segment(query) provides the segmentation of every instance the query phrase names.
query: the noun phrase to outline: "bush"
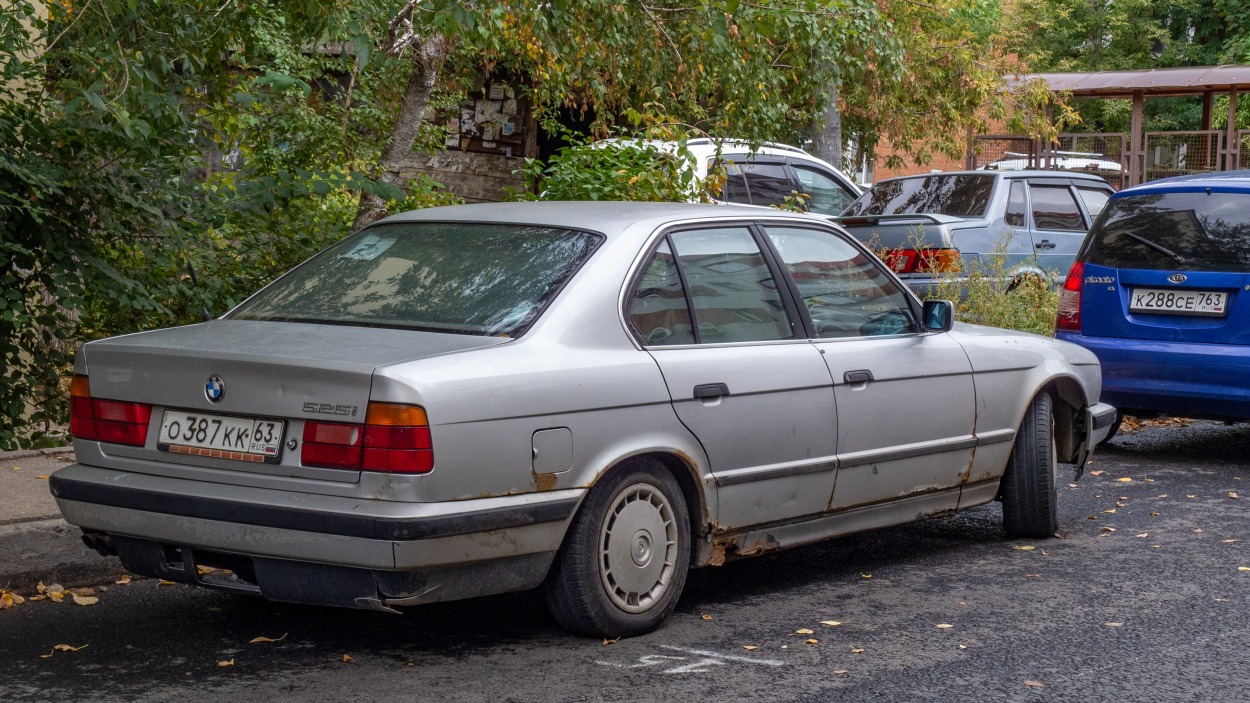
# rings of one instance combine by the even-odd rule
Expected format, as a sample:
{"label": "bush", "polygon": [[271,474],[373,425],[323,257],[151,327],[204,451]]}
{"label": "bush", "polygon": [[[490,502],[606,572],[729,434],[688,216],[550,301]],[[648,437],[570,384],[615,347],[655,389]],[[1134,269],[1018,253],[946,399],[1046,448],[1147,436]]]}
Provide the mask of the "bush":
{"label": "bush", "polygon": [[953,269],[943,273],[930,297],[954,301],[956,320],[972,323],[1021,331],[1053,337],[1059,293],[1050,277],[1034,274],[1015,275],[1006,264],[1007,257],[1000,244],[994,252],[971,261],[958,259]]}

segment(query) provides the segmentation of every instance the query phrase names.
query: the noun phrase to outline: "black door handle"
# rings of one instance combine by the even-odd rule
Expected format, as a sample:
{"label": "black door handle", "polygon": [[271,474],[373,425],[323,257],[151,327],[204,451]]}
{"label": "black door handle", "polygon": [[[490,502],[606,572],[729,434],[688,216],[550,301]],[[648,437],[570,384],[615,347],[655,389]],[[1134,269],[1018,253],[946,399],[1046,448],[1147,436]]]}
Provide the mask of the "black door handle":
{"label": "black door handle", "polygon": [[874,380],[873,373],[869,370],[856,370],[852,371],[848,371],[844,373],[844,381],[849,384],[864,383],[869,382]]}
{"label": "black door handle", "polygon": [[722,397],[730,394],[729,390],[726,384],[722,383],[713,383],[709,384],[703,384],[695,386],[693,390],[693,395],[695,399],[713,399]]}
{"label": "black door handle", "polygon": [[1047,240],[1042,240],[1035,245],[1035,249],[1051,249],[1056,247],[1056,244]]}

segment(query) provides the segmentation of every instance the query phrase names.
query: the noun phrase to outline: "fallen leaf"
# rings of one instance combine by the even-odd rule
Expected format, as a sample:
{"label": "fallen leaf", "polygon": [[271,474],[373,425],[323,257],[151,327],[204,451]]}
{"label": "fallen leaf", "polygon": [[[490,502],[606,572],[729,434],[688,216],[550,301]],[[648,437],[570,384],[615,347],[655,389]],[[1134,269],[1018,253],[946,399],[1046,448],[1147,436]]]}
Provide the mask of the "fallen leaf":
{"label": "fallen leaf", "polygon": [[1149,533],[1143,533],[1141,534],[1136,534],[1135,537],[1140,538],[1145,538],[1149,536]]}
{"label": "fallen leaf", "polygon": [[1145,478],[1144,481],[1147,482],[1155,482],[1155,479],[1147,478]]}
{"label": "fallen leaf", "polygon": [[1197,528],[1193,530],[1195,534],[1196,533],[1203,533],[1203,531],[1201,528]]}
{"label": "fallen leaf", "polygon": [[52,651],[46,655],[39,655],[43,658],[50,658],[54,655],[56,651],[64,651],[75,652],[85,648],[90,645],[86,644],[76,647],[66,644],[59,644],[54,646]]}
{"label": "fallen leaf", "polygon": [[863,653],[865,649],[860,649],[852,648],[851,651],[853,653]]}
{"label": "fallen leaf", "polygon": [[16,600],[11,593],[7,592],[0,593],[0,610],[11,608],[16,604]]}
{"label": "fallen leaf", "polygon": [[819,625],[820,624],[831,626],[837,626],[843,623],[840,621],[820,621]]}
{"label": "fallen leaf", "polygon": [[1230,499],[1237,499],[1238,495],[1234,492],[1231,491],[1227,494]]}
{"label": "fallen leaf", "polygon": [[1064,535],[1059,533],[1055,533],[1054,532],[1053,537],[1060,539],[1067,539],[1066,535]]}
{"label": "fallen leaf", "polygon": [[953,625],[944,623],[940,623],[942,624],[936,624],[935,627],[942,629],[946,629],[953,628]]}
{"label": "fallen leaf", "polygon": [[861,577],[865,579],[869,579],[872,578],[872,574],[861,573]]}
{"label": "fallen leaf", "polygon": [[54,602],[59,603],[63,601],[65,595],[63,591],[50,591],[45,595]]}
{"label": "fallen leaf", "polygon": [[1027,574],[1026,577],[1036,578],[1040,577],[1040,574]]}
{"label": "fallen leaf", "polygon": [[[1115,507],[1126,507],[1126,504],[1123,503],[1117,500],[1114,504]],[[1123,499],[1121,500],[1125,500],[1127,499]]]}
{"label": "fallen leaf", "polygon": [[1189,494],[1191,495],[1187,495],[1187,498],[1191,498],[1191,499],[1196,497],[1196,495],[1195,495]]}
{"label": "fallen leaf", "polygon": [[836,670],[832,673],[837,674],[845,674],[849,672],[846,670]]}
{"label": "fallen leaf", "polygon": [[1161,548],[1161,545],[1157,545],[1151,545],[1152,548]]}
{"label": "fallen leaf", "polygon": [[124,574],[119,580],[115,581],[115,585],[129,585],[132,581],[130,574]]}
{"label": "fallen leaf", "polygon": [[[350,656],[345,653],[342,658],[342,662],[349,663],[354,663],[354,659]],[[616,640],[610,640],[612,641],[605,640],[605,643],[614,643],[619,640],[619,636]]]}
{"label": "fallen leaf", "polygon": [[1160,498],[1164,498],[1168,497],[1169,494],[1161,494],[1156,497]]}
{"label": "fallen leaf", "polygon": [[36,589],[39,594],[43,594],[47,592],[47,588],[41,580],[37,585]]}
{"label": "fallen leaf", "polygon": [[73,600],[77,605],[84,606],[88,606],[93,605],[99,602],[98,597],[90,596],[84,596],[76,594],[73,594]]}
{"label": "fallen leaf", "polygon": [[22,470],[21,467],[13,466],[12,469],[14,471],[20,471]]}
{"label": "fallen leaf", "polygon": [[806,641],[805,639],[805,644],[817,644],[819,640],[813,639],[807,639]]}
{"label": "fallen leaf", "polygon": [[202,566],[197,565],[197,571],[199,575],[204,575],[212,573],[218,570],[212,567]]}
{"label": "fallen leaf", "polygon": [[783,645],[779,648],[784,649],[788,649],[788,645]]}
{"label": "fallen leaf", "polygon": [[1153,516],[1157,516],[1160,514],[1156,512],[1150,512],[1150,515]]}
{"label": "fallen leaf", "polygon": [[34,601],[39,601],[46,600],[48,596],[44,595],[37,595],[29,598],[29,600]]}
{"label": "fallen leaf", "polygon": [[225,661],[218,661],[217,664],[220,667],[232,666],[235,664],[235,660],[233,658]]}
{"label": "fallen leaf", "polygon": [[1221,540],[1221,543],[1224,543],[1229,544],[1234,543],[1238,541],[1237,539],[1229,539],[1225,540]]}
{"label": "fallen leaf", "polygon": [[1216,598],[1213,597],[1213,600],[1219,602],[1228,602],[1228,599]]}
{"label": "fallen leaf", "polygon": [[1109,527],[1105,526],[1101,529],[1105,532],[1113,532],[1117,529],[1116,528]]}
{"label": "fallen leaf", "polygon": [[1032,545],[1016,545],[1012,547],[1013,550],[1030,551],[1037,549]]}
{"label": "fallen leaf", "polygon": [[747,650],[754,650],[758,649],[758,646],[750,645],[744,645],[743,648]]}
{"label": "fallen leaf", "polygon": [[94,595],[94,589],[87,587],[81,587],[79,588],[73,588],[68,591],[70,593],[83,596],[87,596]]}
{"label": "fallen leaf", "polygon": [[1073,483],[1069,483],[1068,486],[1072,488],[1077,488],[1078,486],[1078,484]]}
{"label": "fallen leaf", "polygon": [[280,641],[286,638],[289,633],[285,633],[280,637],[275,639],[269,638],[263,636],[259,636],[249,641],[249,643],[264,643],[275,642]]}
{"label": "fallen leaf", "polygon": [[1122,477],[1115,480],[1118,482],[1131,482],[1133,479],[1130,477]]}
{"label": "fallen leaf", "polygon": [[1103,474],[1105,472],[1101,470],[1097,470],[1088,472],[1092,475],[1098,476]]}
{"label": "fallen leaf", "polygon": [[701,614],[701,618],[704,620],[712,620],[712,616],[711,616],[707,614]]}
{"label": "fallen leaf", "polygon": [[35,478],[40,479],[48,480],[49,478],[49,476],[45,475],[39,475]]}
{"label": "fallen leaf", "polygon": [[1092,515],[1090,515],[1086,518],[1090,520],[1095,520],[1097,519],[1096,516]]}
{"label": "fallen leaf", "polygon": [[1250,571],[1250,567],[1243,566],[1239,566],[1238,569],[1240,571]]}
{"label": "fallen leaf", "polygon": [[47,593],[59,592],[63,592],[65,591],[64,587],[59,584],[54,584],[47,587]]}
{"label": "fallen leaf", "polygon": [[[616,638],[612,639],[604,639],[602,643],[605,646],[615,644],[619,642],[620,636]],[[343,661],[348,662],[353,661],[348,655],[344,655]]]}
{"label": "fallen leaf", "polygon": [[1035,687],[1045,687],[1045,684],[1035,681],[1029,680],[1025,680],[1024,683],[1026,686]]}
{"label": "fallen leaf", "polygon": [[797,630],[792,634],[813,634],[813,630],[805,628],[801,628]]}
{"label": "fallen leaf", "polygon": [[158,586],[171,586],[176,584],[172,581],[165,580],[161,578],[158,582]]}
{"label": "fallen leaf", "polygon": [[1124,622],[1105,622],[1104,625],[1110,627],[1120,627],[1124,625]]}
{"label": "fallen leaf", "polygon": [[1105,513],[1107,513],[1114,514],[1116,511],[1116,509],[1114,508],[1111,509],[1102,511]]}

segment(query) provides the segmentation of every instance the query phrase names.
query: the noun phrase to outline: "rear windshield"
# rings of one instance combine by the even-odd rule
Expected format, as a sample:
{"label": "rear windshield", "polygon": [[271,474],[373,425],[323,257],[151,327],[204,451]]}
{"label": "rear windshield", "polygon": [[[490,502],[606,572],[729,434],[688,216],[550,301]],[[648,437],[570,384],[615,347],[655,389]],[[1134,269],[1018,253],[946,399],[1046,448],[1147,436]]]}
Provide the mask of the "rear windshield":
{"label": "rear windshield", "polygon": [[1083,261],[1097,265],[1127,269],[1250,272],[1250,194],[1232,193],[1172,192],[1131,196],[1111,200],[1093,227],[1083,253]]}
{"label": "rear windshield", "polygon": [[849,206],[843,215],[937,214],[959,217],[981,217],[986,213],[994,185],[995,177],[991,175],[935,175],[923,177],[895,179],[876,184]]}
{"label": "rear windshield", "polygon": [[353,234],[301,265],[237,308],[230,316],[234,319],[284,321],[388,327],[477,335],[517,336],[529,326],[601,240],[600,236],[566,229],[519,225],[447,223],[404,223],[372,227]]}

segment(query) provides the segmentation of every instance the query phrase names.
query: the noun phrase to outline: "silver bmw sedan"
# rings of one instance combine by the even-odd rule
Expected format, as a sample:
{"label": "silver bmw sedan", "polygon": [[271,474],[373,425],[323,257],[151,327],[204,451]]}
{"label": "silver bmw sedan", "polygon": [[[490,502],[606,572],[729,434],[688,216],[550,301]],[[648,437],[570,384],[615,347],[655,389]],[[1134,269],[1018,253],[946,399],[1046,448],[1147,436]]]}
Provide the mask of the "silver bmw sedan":
{"label": "silver bmw sedan", "polygon": [[573,632],[611,638],[656,628],[677,603],[689,569],[1002,500],[1006,534],[1044,538],[1056,531],[1056,462],[1083,465],[1116,414],[1099,401],[1101,369],[1091,352],[1053,339],[953,322],[950,302],[917,300],[878,259],[837,226],[813,217],[747,207],[676,204],[561,202],[444,207],[399,214],[353,234],[295,268],[216,321],[93,341],[77,351],[72,388],[72,431],[78,463],[56,472],[50,483],[63,514],[101,554],[117,554],[132,573],[285,601],[379,610],[540,587],[555,618]]}

